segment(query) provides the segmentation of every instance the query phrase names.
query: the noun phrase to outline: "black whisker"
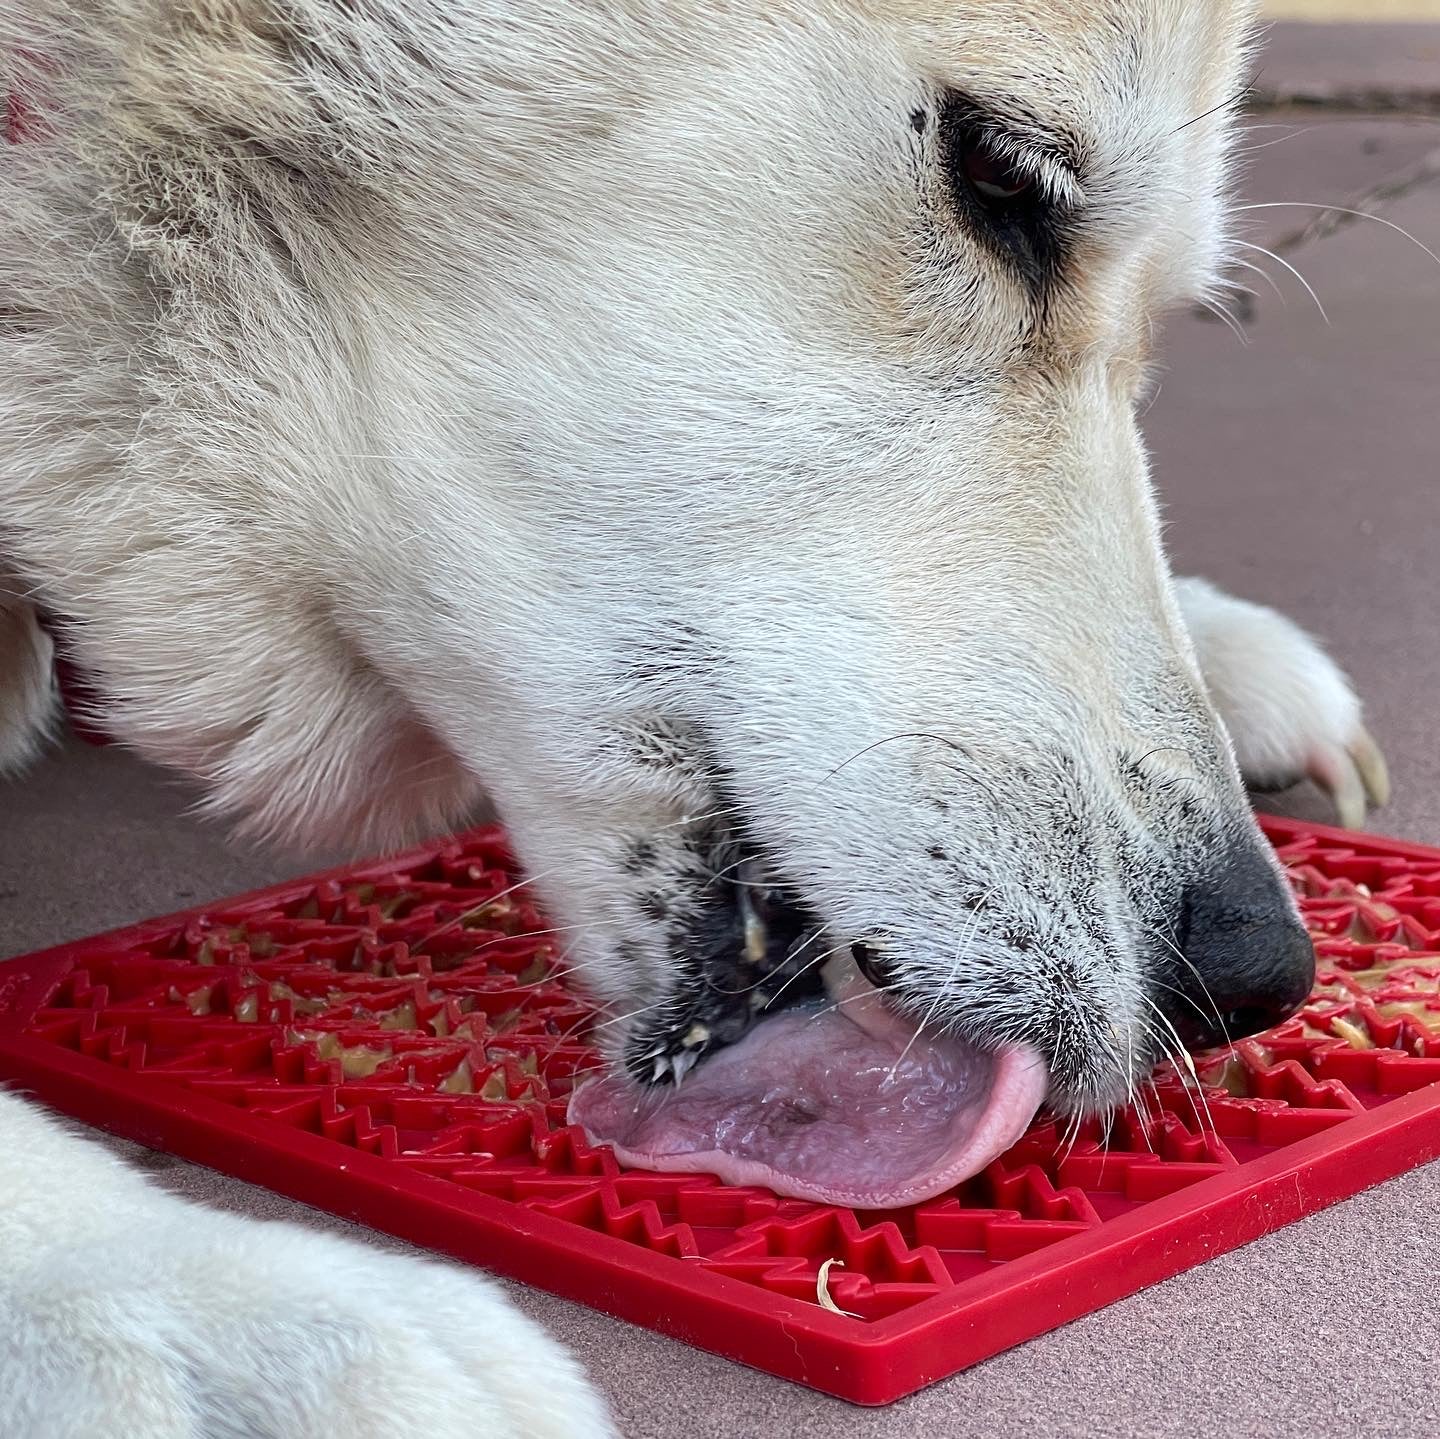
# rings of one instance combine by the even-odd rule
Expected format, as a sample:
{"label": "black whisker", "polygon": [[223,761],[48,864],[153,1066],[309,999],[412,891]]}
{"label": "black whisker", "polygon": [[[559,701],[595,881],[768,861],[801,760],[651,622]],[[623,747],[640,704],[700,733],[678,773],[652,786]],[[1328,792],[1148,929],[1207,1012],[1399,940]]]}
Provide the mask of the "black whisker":
{"label": "black whisker", "polygon": [[1221,111],[1240,108],[1249,96],[1253,95],[1259,78],[1259,71],[1256,76],[1238,91],[1226,99],[1181,125],[1171,134],[1178,134]]}

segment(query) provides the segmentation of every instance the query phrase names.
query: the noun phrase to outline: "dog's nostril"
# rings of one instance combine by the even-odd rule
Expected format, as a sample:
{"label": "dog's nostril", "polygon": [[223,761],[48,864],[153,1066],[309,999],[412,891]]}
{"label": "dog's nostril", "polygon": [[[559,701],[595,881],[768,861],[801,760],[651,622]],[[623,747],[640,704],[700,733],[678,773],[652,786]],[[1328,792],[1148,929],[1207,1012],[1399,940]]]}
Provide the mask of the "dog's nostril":
{"label": "dog's nostril", "polygon": [[864,977],[877,989],[889,988],[895,983],[896,973],[891,960],[879,954],[865,943],[854,943],[851,948],[854,961]]}
{"label": "dog's nostril", "polygon": [[1231,1042],[1267,1031],[1285,1022],[1295,1011],[1295,1006],[1289,1004],[1247,1005],[1223,1015],[1225,1033]]}
{"label": "dog's nostril", "polygon": [[1178,937],[1183,963],[1170,966],[1164,980],[1162,1006],[1188,1050],[1210,1049],[1274,1028],[1295,1013],[1308,997],[1314,980],[1314,950],[1282,877],[1257,838],[1237,845],[1207,882],[1192,887],[1182,907]]}

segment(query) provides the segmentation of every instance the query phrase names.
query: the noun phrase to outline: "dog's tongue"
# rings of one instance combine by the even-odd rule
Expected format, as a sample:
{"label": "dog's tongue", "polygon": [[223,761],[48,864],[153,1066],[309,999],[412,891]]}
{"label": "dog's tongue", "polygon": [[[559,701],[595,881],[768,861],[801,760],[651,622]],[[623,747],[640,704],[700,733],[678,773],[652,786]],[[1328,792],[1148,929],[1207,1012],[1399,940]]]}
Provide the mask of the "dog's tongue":
{"label": "dog's tongue", "polygon": [[623,1164],[655,1170],[707,1172],[733,1184],[759,1185],[789,1197],[870,1209],[899,1207],[932,1198],[982,1170],[1023,1135],[1046,1093],[1047,1074],[1039,1055],[1018,1047],[990,1054],[956,1038],[921,1031],[889,1011],[851,965],[831,986],[832,1002],[787,1010],[760,1023],[739,1042],[710,1056],[678,1087],[644,1089],[616,1075],[589,1080],[573,1094],[568,1114],[593,1143],[610,1145]]}

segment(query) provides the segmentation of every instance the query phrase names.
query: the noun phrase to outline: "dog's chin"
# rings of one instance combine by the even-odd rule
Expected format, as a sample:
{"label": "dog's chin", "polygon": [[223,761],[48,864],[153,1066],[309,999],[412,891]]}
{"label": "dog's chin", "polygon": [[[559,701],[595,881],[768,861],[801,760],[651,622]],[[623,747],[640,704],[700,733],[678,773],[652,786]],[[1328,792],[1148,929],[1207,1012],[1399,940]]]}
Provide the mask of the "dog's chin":
{"label": "dog's chin", "polygon": [[810,965],[781,965],[779,986],[731,990],[765,996],[737,1038],[716,1048],[707,1025],[691,1024],[674,1053],[667,1046],[638,1056],[657,1083],[617,1072],[591,1079],[575,1090],[568,1114],[593,1143],[609,1145],[624,1164],[652,1170],[708,1173],[735,1184],[764,1186],[780,1195],[865,1209],[898,1208],[938,1196],[981,1171],[1023,1135],[1048,1091],[1048,1069],[1038,1053],[1017,1045],[989,1051],[901,1016],[846,955],[832,957],[823,970],[823,985],[794,983],[816,973]]}

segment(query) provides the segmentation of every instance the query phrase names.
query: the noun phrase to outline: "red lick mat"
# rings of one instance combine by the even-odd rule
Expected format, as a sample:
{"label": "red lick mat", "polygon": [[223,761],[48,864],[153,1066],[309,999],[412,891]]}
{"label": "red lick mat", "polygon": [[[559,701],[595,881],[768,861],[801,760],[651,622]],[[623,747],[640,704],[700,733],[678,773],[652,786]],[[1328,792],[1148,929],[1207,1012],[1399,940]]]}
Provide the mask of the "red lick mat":
{"label": "red lick mat", "polygon": [[[1319,983],[1305,1011],[1273,1032],[1198,1063],[1208,1096],[1198,1113],[1174,1072],[1160,1072],[1148,1110],[1122,1115],[1105,1143],[1094,1126],[1061,1149],[1053,1125],[1040,1124],[989,1170],[945,1197],[900,1212],[858,1213],[720,1185],[712,1177],[628,1172],[563,1122],[567,1094],[593,1057],[585,1038],[594,1016],[559,977],[559,946],[517,879],[501,833],[488,830],[0,965],[0,1072],[75,1117],[861,1404],[885,1403],[1440,1154],[1440,852],[1268,819],[1322,956]],[[819,1304],[817,1282],[828,1259],[827,1292],[844,1315]]]}

